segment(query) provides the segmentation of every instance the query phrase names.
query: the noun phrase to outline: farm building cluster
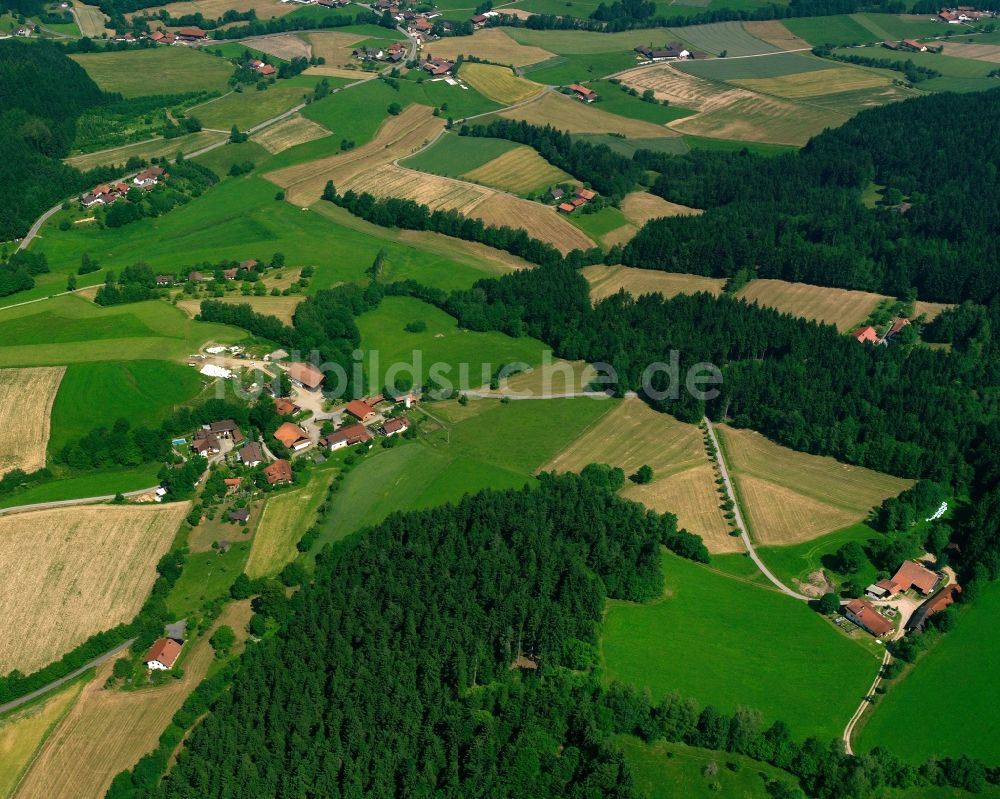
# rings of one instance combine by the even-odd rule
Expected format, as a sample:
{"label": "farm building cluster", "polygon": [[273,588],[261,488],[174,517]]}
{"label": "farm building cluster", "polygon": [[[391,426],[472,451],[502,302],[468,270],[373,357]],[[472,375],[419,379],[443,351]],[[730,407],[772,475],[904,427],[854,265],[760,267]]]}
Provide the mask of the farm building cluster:
{"label": "farm building cluster", "polygon": [[406,52],[406,46],[399,42],[395,42],[386,48],[378,47],[361,47],[353,49],[353,56],[359,60],[364,61],[383,61],[391,63],[398,63],[404,59]]}
{"label": "farm building cluster", "polygon": [[88,208],[98,205],[111,205],[120,200],[126,200],[128,192],[133,189],[138,189],[144,191],[151,191],[159,182],[168,180],[169,176],[161,167],[153,165],[135,175],[131,181],[119,181],[112,183],[106,183],[95,186],[91,191],[81,195],[80,200],[82,208]]}
{"label": "farm building cluster", "polygon": [[568,214],[572,213],[592,200],[598,195],[592,190],[582,187],[577,187],[573,190],[575,195],[570,199],[566,199],[566,194],[562,187],[557,186],[550,189],[549,195],[553,201],[558,202],[557,210],[562,213]]}
{"label": "farm building cluster", "polygon": [[154,45],[190,45],[198,43],[208,38],[209,32],[197,27],[182,27],[175,31],[155,30],[149,33],[143,32],[136,34],[129,32],[122,33],[116,36],[114,41],[120,44],[135,44],[142,42],[150,43]]}
{"label": "farm building cluster", "polygon": [[638,46],[633,49],[644,63],[655,62],[684,60],[707,57],[704,53],[690,50],[680,43],[676,42],[671,42],[660,48],[643,45]]}
{"label": "farm building cluster", "polygon": [[852,331],[850,335],[858,342],[863,344],[867,343],[880,346],[885,346],[903,330],[912,324],[909,319],[904,317],[895,317],[889,326],[881,335],[873,325],[866,325]]}
{"label": "farm building cluster", "polygon": [[942,8],[937,15],[937,20],[951,24],[957,24],[975,22],[995,16],[995,12],[979,10],[971,6],[959,6],[951,8]]}

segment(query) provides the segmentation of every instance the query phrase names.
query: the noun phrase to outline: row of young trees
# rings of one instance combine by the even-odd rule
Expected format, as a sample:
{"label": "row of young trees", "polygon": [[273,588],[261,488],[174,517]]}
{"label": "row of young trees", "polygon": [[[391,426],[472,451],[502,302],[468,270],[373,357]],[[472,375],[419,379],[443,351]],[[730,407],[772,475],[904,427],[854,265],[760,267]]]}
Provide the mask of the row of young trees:
{"label": "row of young trees", "polygon": [[[1000,145],[994,133],[1000,123],[1000,89],[970,94],[938,94],[863,112],[846,124],[815,137],[799,152],[773,157],[755,155],[746,151],[725,153],[697,150],[680,157],[640,150],[634,160],[659,174],[651,191],[667,199],[706,210],[701,216],[657,219],[649,222],[624,249],[622,262],[634,266],[726,277],[748,268],[760,276],[904,296],[909,291],[926,300],[988,303],[1000,288],[1000,240],[983,232],[1000,228]],[[874,184],[907,199],[906,207],[868,209],[861,202],[862,193]],[[958,136],[976,156],[957,160],[940,157]]]}

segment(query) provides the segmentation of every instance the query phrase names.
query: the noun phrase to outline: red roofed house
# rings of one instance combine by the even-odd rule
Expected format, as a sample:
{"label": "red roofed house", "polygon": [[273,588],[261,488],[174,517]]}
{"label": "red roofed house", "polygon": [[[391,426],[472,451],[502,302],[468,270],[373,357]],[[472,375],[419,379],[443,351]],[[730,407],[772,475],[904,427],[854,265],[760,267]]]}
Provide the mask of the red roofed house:
{"label": "red roofed house", "polygon": [[264,474],[269,485],[273,485],[292,482],[293,476],[291,465],[287,460],[280,459],[264,468]]}
{"label": "red roofed house", "polygon": [[240,478],[225,478],[223,482],[227,489],[227,493],[231,493],[236,491],[239,487],[241,483]]}
{"label": "red roofed house", "polygon": [[363,401],[359,400],[351,400],[346,407],[346,411],[360,421],[365,422],[373,418],[376,414],[373,408]]}
{"label": "red roofed house", "polygon": [[280,415],[293,415],[301,409],[287,398],[274,398],[275,411]]}
{"label": "red roofed house", "polygon": [[487,16],[480,14],[478,14],[471,17],[469,21],[472,25],[474,29],[479,29],[485,26],[488,20]]}
{"label": "red roofed house", "polygon": [[238,268],[248,271],[255,269],[258,265],[258,261],[255,259],[248,259],[250,260],[241,261]]}
{"label": "red roofed house", "polygon": [[133,179],[134,184],[141,187],[150,187],[156,184],[160,178],[165,176],[164,170],[158,166],[154,165],[149,167],[145,170],[137,174]]}
{"label": "red roofed house", "polygon": [[576,96],[581,101],[589,103],[594,101],[597,97],[597,93],[586,87],[576,83],[568,85],[568,87]]}
{"label": "red roofed house", "polygon": [[876,637],[883,637],[893,632],[895,628],[893,624],[879,613],[869,602],[859,599],[852,599],[844,608],[845,615],[852,621]]}
{"label": "red roofed house", "polygon": [[927,47],[913,39],[902,39],[902,45],[909,49],[913,50],[917,52],[927,52]]}
{"label": "red roofed house", "polygon": [[875,343],[878,339],[878,335],[875,329],[871,326],[864,326],[866,327],[859,328],[851,333],[851,336],[860,343]]}
{"label": "red roofed house", "polygon": [[383,425],[382,430],[383,435],[387,437],[404,432],[409,428],[409,421],[404,417],[388,419]]}
{"label": "red roofed house", "polygon": [[431,31],[433,27],[432,23],[424,17],[417,17],[414,21],[412,27],[416,32],[425,33]]}
{"label": "red roofed house", "polygon": [[580,197],[576,197],[569,202],[575,208],[579,207],[586,204],[587,200]]}
{"label": "red roofed house", "polygon": [[207,32],[197,27],[187,27],[177,30],[177,37],[184,40],[199,40],[207,37]]}
{"label": "red roofed house", "polygon": [[176,662],[182,648],[181,644],[171,638],[161,638],[154,642],[144,658],[144,662],[149,670],[170,670]]}
{"label": "red roofed house", "polygon": [[893,320],[890,328],[884,336],[887,339],[894,336],[910,324],[910,320],[902,317],[898,317]]}
{"label": "red roofed house", "polygon": [[315,367],[309,364],[300,362],[290,364],[287,371],[290,379],[293,383],[309,390],[315,390],[320,387],[324,379],[323,373]]}
{"label": "red roofed house", "polygon": [[955,602],[955,595],[962,591],[961,586],[956,583],[947,586],[918,608],[909,619],[906,625],[907,630],[921,629],[928,618],[946,609]]}
{"label": "red roofed house", "polygon": [[430,58],[422,64],[421,68],[428,72],[433,76],[444,76],[450,74],[454,65],[450,62],[441,58]]}
{"label": "red roofed house", "polygon": [[562,203],[558,205],[558,211],[566,213],[570,213],[575,210],[575,206],[569,203]]}
{"label": "red roofed house", "polygon": [[285,447],[294,451],[299,451],[308,447],[312,443],[310,439],[302,429],[297,425],[291,422],[285,422],[276,429],[274,433],[274,438],[281,442]]}
{"label": "red roofed house", "polygon": [[578,187],[575,191],[576,197],[585,200],[592,200],[596,196],[596,192],[582,187]]}
{"label": "red roofed house", "polygon": [[236,268],[231,268],[223,270],[223,275],[224,279],[232,281],[236,279],[239,270]]}
{"label": "red roofed house", "polygon": [[322,441],[328,447],[330,451],[335,451],[342,448],[371,440],[372,436],[369,430],[362,424],[356,423],[344,427],[325,437]]}
{"label": "red roofed house", "polygon": [[940,580],[940,576],[915,561],[908,560],[901,565],[891,580],[896,589],[893,593],[901,593],[913,588],[926,596],[933,592]]}

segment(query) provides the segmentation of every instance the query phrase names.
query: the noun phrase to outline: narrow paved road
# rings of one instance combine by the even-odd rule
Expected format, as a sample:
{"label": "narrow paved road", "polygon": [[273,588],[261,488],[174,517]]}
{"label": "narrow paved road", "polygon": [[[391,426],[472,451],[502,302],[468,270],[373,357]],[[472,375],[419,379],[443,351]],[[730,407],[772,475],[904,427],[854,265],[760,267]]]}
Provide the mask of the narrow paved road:
{"label": "narrow paved road", "polygon": [[737,498],[715,430],[710,420],[706,416],[704,420],[709,434],[716,451],[716,460],[728,494],[733,499],[736,524],[747,552],[764,576],[780,590],[787,595],[800,601],[809,602],[810,598],[791,589],[777,578],[768,568],[759,557],[750,539]]}
{"label": "narrow paved road", "polygon": [[103,663],[131,646],[135,639],[133,638],[100,655],[67,675],[10,702],[0,705],[0,715],[17,708],[63,685],[79,676],[88,670]]}

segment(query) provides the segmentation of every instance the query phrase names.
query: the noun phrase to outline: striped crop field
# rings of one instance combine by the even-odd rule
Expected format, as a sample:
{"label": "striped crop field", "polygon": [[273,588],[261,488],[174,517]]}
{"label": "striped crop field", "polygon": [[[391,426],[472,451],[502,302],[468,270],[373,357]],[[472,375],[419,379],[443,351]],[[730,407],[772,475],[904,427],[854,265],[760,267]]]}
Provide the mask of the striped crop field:
{"label": "striped crop field", "polygon": [[575,182],[573,178],[541,157],[533,148],[526,146],[519,146],[491,160],[485,164],[463,175],[465,179],[519,194],[526,194],[543,190],[552,185],[567,182]]}

